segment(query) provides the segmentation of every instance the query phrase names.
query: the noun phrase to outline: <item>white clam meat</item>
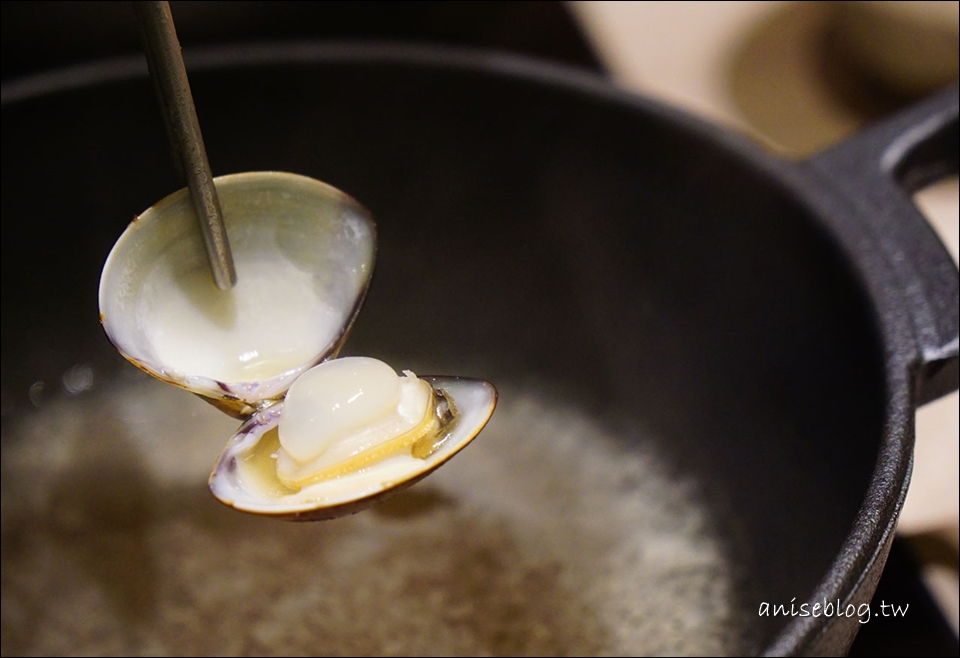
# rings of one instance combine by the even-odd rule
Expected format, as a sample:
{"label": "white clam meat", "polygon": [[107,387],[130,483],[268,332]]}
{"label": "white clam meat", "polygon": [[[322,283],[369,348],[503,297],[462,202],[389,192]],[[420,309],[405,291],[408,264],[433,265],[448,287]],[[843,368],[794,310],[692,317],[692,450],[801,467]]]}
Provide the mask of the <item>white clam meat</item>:
{"label": "white clam meat", "polygon": [[231,291],[220,291],[214,285],[187,189],[159,201],[130,224],[108,256],[100,281],[100,318],[107,336],[123,356],[148,373],[197,394],[244,423],[224,449],[210,477],[210,490],[223,502],[240,510],[301,520],[330,518],[354,511],[421,478],[448,459],[477,435],[496,407],[496,390],[486,381],[452,377],[419,378],[408,371],[399,376],[388,364],[366,357],[336,358],[360,309],[369,284],[375,257],[375,226],[368,212],[357,202],[331,186],[303,176],[278,172],[252,172],[215,178],[239,282]]}
{"label": "white clam meat", "polygon": [[436,412],[439,403],[431,386],[408,371],[400,378],[386,363],[367,357],[353,357],[324,362],[298,378],[285,397],[284,413],[279,420],[278,435],[277,476],[285,486],[294,489],[362,469],[397,452],[416,453],[415,448],[425,442],[432,446],[421,450],[424,454],[432,451],[433,439],[439,434],[440,422],[446,414]]}
{"label": "white clam meat", "polygon": [[358,511],[385,495],[414,483],[448,460],[472,440],[488,420],[496,404],[496,389],[485,381],[451,377],[419,378],[408,372],[399,377],[388,364],[365,357],[347,357],[324,362],[303,375],[289,391],[284,401],[258,412],[245,423],[224,450],[210,477],[210,489],[220,501],[243,511],[309,520],[328,518]]}

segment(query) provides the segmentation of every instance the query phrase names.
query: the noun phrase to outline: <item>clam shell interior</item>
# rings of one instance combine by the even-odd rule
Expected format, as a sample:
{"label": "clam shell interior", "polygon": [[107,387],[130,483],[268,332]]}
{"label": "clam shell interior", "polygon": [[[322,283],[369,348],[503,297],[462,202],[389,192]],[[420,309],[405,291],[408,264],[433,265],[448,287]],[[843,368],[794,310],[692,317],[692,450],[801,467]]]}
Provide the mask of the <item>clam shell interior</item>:
{"label": "clam shell interior", "polygon": [[367,468],[332,479],[313,484],[295,492],[286,489],[277,478],[275,460],[268,457],[275,449],[257,449],[261,441],[276,442],[276,431],[285,403],[279,402],[256,413],[244,423],[222,452],[212,471],[209,481],[211,491],[220,501],[241,511],[305,521],[321,520],[358,512],[387,495],[415,483],[448,460],[476,437],[492,415],[497,399],[496,389],[489,383],[481,380],[453,377],[421,377],[435,388],[441,390],[456,410],[455,420],[447,430],[448,434],[439,449],[423,459],[407,455],[390,457]]}
{"label": "clam shell interior", "polygon": [[328,184],[303,176],[279,172],[251,172],[215,178],[238,278],[236,288],[223,292],[214,285],[188,189],[183,189],[161,200],[132,222],[114,246],[102,271],[99,295],[101,320],[108,337],[126,358],[153,375],[204,396],[235,415],[245,416],[264,400],[278,399],[301,372],[338,352],[364,298],[375,260],[375,226],[369,213],[356,201]]}

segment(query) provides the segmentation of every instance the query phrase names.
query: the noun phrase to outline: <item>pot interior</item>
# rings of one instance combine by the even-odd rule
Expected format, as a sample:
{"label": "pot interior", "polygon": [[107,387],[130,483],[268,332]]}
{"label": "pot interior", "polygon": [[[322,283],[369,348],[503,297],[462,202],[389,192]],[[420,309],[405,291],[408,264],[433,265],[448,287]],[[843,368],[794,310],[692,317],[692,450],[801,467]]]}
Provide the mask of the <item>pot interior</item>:
{"label": "pot interior", "polygon": [[802,601],[821,579],[851,526],[876,460],[884,403],[881,352],[868,302],[846,261],[799,196],[712,132],[668,111],[533,69],[510,73],[428,57],[368,56],[318,49],[286,58],[242,58],[190,72],[213,173],[284,169],[330,182],[367,205],[378,222],[379,252],[372,287],[343,353],[379,357],[401,370],[482,377],[499,387],[500,403],[488,428],[463,454],[413,488],[356,517],[315,524],[283,524],[222,508],[205,489],[207,469],[238,424],[187,393],[149,379],[118,356],[97,325],[97,282],[105,256],[131,216],[177,188],[148,79],[111,75],[107,66],[88,84],[41,93],[3,106],[3,653],[68,651],[245,653],[717,653],[761,650],[789,620],[757,616],[759,604]]}

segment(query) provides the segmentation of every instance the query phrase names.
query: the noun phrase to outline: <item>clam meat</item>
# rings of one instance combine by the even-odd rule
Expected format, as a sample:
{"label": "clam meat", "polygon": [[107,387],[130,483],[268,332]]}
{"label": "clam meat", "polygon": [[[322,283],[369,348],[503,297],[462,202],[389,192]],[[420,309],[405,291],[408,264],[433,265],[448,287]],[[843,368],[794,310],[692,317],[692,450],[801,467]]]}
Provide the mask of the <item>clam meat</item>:
{"label": "clam meat", "polygon": [[496,401],[496,390],[486,382],[461,378],[419,378],[407,371],[399,377],[388,364],[366,357],[343,357],[316,366],[296,381],[282,402],[270,406],[251,417],[227,445],[210,476],[210,489],[219,500],[242,511],[315,520],[359,511],[380,498],[412,484],[440,466],[473,439],[492,414]]}
{"label": "clam meat", "polygon": [[237,285],[227,292],[215,288],[187,189],[163,199],[136,218],[117,241],[103,268],[99,294],[101,323],[109,339],[123,356],[152,375],[196,394],[244,423],[228,443],[210,476],[210,488],[222,502],[245,511],[298,519],[329,518],[352,512],[426,475],[478,435],[496,405],[496,390],[485,381],[453,377],[420,378],[406,370],[399,376],[390,365],[369,357],[336,358],[362,305],[374,267],[376,232],[372,217],[360,204],[335,188],[304,176],[279,172],[251,172],[215,178],[237,273]]}

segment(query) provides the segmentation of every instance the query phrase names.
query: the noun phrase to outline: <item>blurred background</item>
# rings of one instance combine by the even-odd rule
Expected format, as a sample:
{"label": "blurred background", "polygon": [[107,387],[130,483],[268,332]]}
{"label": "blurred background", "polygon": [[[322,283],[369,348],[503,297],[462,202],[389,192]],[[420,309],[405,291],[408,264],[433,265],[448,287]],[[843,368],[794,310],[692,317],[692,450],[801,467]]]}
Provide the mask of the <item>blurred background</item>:
{"label": "blurred background", "polygon": [[[960,2],[574,2],[568,4],[600,62],[617,83],[748,134],[785,158],[800,159],[835,143],[861,127],[957,79]],[[960,611],[958,578],[958,397],[955,393],[918,411],[916,456],[910,489],[898,528],[906,555],[918,562],[921,582],[932,594],[956,636]],[[958,180],[954,177],[920,192],[915,200],[942,237],[956,262],[958,255]],[[864,628],[853,653],[886,653],[899,646],[908,653],[919,651],[894,628],[894,637],[884,637],[877,628]],[[886,577],[891,587],[897,578],[900,556],[893,555]]]}
{"label": "blurred background", "polygon": [[[840,140],[865,125],[957,79],[959,2],[355,2],[209,2],[171,2],[181,42],[185,48],[216,44],[287,39],[388,40],[495,49],[553,60],[608,76],[616,83],[739,131],[786,158],[801,159]],[[954,394],[919,411],[914,474],[895,549],[877,596],[912,602],[907,618],[864,625],[853,654],[956,653],[958,625],[958,395]],[[131,3],[99,2],[3,2],[2,6],[2,77],[4,82],[98,58],[140,52]],[[956,260],[958,251],[958,186],[956,176],[919,193],[916,201],[941,235]]]}

